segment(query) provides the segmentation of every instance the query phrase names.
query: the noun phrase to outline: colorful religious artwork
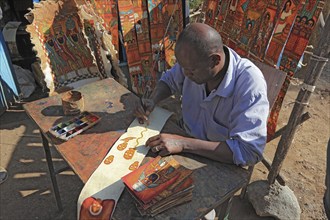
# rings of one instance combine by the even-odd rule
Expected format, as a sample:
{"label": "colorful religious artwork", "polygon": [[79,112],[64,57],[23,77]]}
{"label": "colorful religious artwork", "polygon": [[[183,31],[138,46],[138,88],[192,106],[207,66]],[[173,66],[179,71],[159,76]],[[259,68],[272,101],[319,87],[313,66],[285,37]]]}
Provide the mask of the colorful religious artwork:
{"label": "colorful religious artwork", "polygon": [[222,30],[223,25],[226,17],[229,10],[230,5],[231,1],[229,0],[218,0],[216,12],[215,10],[215,20],[214,25],[213,27],[218,31]]}
{"label": "colorful religious artwork", "polygon": [[285,45],[289,36],[291,29],[292,26],[295,20],[295,18],[302,5],[300,1],[296,0],[289,0],[285,1],[278,20],[274,28],[274,31],[266,53],[265,61],[271,65],[273,65],[278,66],[278,62],[280,61],[283,48]]}
{"label": "colorful religious artwork", "polygon": [[[77,218],[81,220],[88,219],[111,219],[114,210],[118,200],[125,186],[121,180],[121,178],[137,168],[144,158],[150,148],[144,145],[149,138],[158,134],[171,114],[171,113],[166,110],[156,107],[149,117],[149,124],[140,124],[137,119],[133,121],[127,130],[112,147],[106,156],[104,160],[91,176],[80,193],[77,206]],[[122,144],[123,142],[128,144],[127,147],[128,151],[118,150],[118,146]]]}
{"label": "colorful religious artwork", "polygon": [[292,27],[291,31],[281,55],[280,65],[279,68],[284,71],[287,72],[288,76],[283,85],[277,100],[269,117],[268,128],[268,138],[272,137],[276,130],[276,124],[283,101],[285,95],[290,83],[290,77],[293,77],[301,57],[302,56],[307,45],[311,34],[315,26],[317,20],[324,5],[323,1],[315,0],[317,1],[311,0],[302,5],[299,10]]}
{"label": "colorful religious artwork", "polygon": [[172,66],[173,66],[176,61],[174,54],[174,49],[176,41],[178,34],[182,31],[183,27],[182,5],[181,1],[170,0],[166,1],[154,0],[148,0],[148,7],[150,18],[151,46],[152,44],[152,71],[158,81],[162,73]]}
{"label": "colorful religious artwork", "polygon": [[[102,78],[106,78],[107,76],[106,70],[109,76],[110,74],[111,66],[109,61],[105,61],[106,57],[106,55],[102,50],[101,52],[100,43],[100,39],[96,34],[95,22],[94,19],[90,19],[90,17],[83,17],[84,30],[88,40],[92,53],[94,56]],[[86,15],[87,14],[84,9],[82,7],[81,11],[83,11],[86,13],[80,13],[81,15],[85,14]],[[108,64],[106,69],[104,63]]]}
{"label": "colorful religious artwork", "polygon": [[266,9],[263,13],[260,21],[259,30],[255,36],[251,46],[250,54],[249,54],[251,58],[262,61],[264,58],[268,44],[269,41],[272,35],[274,27],[276,22],[278,11],[276,6],[269,3]]}
{"label": "colorful religious artwork", "polygon": [[76,2],[80,5],[86,5],[91,9],[93,9],[94,13],[100,17],[103,21],[103,23],[102,24],[112,37],[112,42],[114,46],[116,51],[119,51],[118,20],[118,11],[117,6],[118,8],[117,1],[115,0],[88,0],[82,1],[84,0],[79,0]]}
{"label": "colorful religious artwork", "polygon": [[123,182],[138,199],[145,204],[149,203],[149,202],[160,194],[165,194],[171,192],[164,192],[167,190],[169,191],[179,184],[192,174],[193,170],[187,168],[182,165],[171,156],[165,157],[161,157],[159,156],[152,160],[148,163],[142,166],[133,172],[128,174],[122,178]]}
{"label": "colorful religious artwork", "polygon": [[[127,87],[127,80],[119,65],[118,55],[119,47],[118,22],[117,15],[118,17],[117,3],[116,1],[102,0],[96,0],[92,1],[86,0],[75,0],[80,9],[79,14],[84,20],[85,32],[90,42],[90,46],[95,57],[96,61],[101,73],[102,73],[104,67],[104,75],[107,77],[112,77],[122,85]],[[95,37],[98,41],[94,41]]]}
{"label": "colorful religious artwork", "polygon": [[104,219],[111,219],[111,216],[113,212],[115,205],[115,200],[111,199],[100,200],[99,198],[89,197],[84,200],[82,207],[80,211],[80,219],[83,220],[93,220],[93,219],[97,220]]}
{"label": "colorful religious artwork", "polygon": [[308,44],[309,39],[315,27],[316,23],[324,5],[324,2],[319,0],[310,0],[305,3],[302,8],[298,13],[295,19],[294,26],[293,24],[292,30],[285,46],[280,64],[280,69],[286,72],[294,72],[302,55],[303,55],[305,49]]}
{"label": "colorful religious artwork", "polygon": [[142,69],[142,64],[145,60],[149,60],[150,56],[151,48],[149,37],[148,14],[146,5],[144,1],[131,1],[119,0],[118,3],[120,19],[122,30],[124,43],[126,51],[127,58],[127,62],[129,67],[129,72],[133,91],[139,94],[143,94],[144,84],[144,73]]}
{"label": "colorful religious artwork", "polygon": [[161,53],[159,57],[163,63],[164,61],[165,63],[165,70],[170,68],[176,63],[176,59],[174,53],[174,51],[176,40],[180,32],[182,31],[183,27],[182,5],[182,1],[178,1],[171,0],[162,2],[163,8],[162,10],[163,14],[162,14],[164,21],[165,33],[163,45],[164,49],[164,53],[165,57],[163,57]]}
{"label": "colorful religious artwork", "polygon": [[[76,0],[77,4],[94,11],[95,14],[103,20],[102,24],[111,35],[111,42],[115,47],[118,52],[120,47],[119,38],[123,44],[125,61],[127,61],[129,72],[129,80],[133,91],[138,94],[142,95],[148,90],[152,90],[155,86],[162,73],[172,66],[176,61],[174,54],[174,48],[176,39],[183,28],[183,19],[182,2],[177,0],[134,0],[130,1],[122,0]],[[118,59],[118,54],[111,54],[113,60],[112,64],[116,72],[122,72],[116,66]],[[118,26],[119,22],[121,26],[122,35],[118,34]]]}
{"label": "colorful religious artwork", "polygon": [[84,32],[84,28],[78,13],[78,9],[74,0],[60,1],[54,1],[50,0],[36,4],[35,8],[29,13],[34,15],[33,23],[27,27],[27,31],[31,33],[32,42],[35,46],[34,49],[36,50],[41,61],[41,68],[45,75],[45,81],[51,93],[62,86],[71,85],[76,82],[87,81],[92,78],[96,80],[102,78],[90,49]]}
{"label": "colorful religious artwork", "polygon": [[268,138],[270,139],[274,134],[276,130],[276,125],[282,103],[286,92],[290,82],[289,79],[294,73],[297,67],[299,61],[307,45],[315,24],[324,5],[324,1],[320,0],[310,0],[306,1],[292,0],[265,0],[261,1],[253,0],[206,0],[203,6],[203,13],[205,17],[205,22],[215,28],[221,35],[225,44],[234,49],[242,56],[261,61],[280,69],[288,73],[288,77],[269,116],[268,127]]}

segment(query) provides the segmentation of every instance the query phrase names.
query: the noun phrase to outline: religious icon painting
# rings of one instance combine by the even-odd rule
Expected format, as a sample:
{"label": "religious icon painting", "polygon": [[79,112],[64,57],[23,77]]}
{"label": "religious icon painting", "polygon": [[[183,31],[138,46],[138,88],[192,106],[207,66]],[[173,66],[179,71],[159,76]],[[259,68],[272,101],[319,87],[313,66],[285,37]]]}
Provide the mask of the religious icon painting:
{"label": "religious icon painting", "polygon": [[168,69],[174,65],[176,61],[174,54],[174,50],[176,41],[179,34],[182,31],[183,27],[182,5],[182,1],[167,1],[167,4],[164,4],[164,15],[165,13],[170,15],[168,22],[169,23],[166,23],[164,27],[168,27],[167,30],[164,43],[165,49],[165,59],[160,56],[161,61],[165,62],[165,68]]}
{"label": "religious icon painting", "polygon": [[244,10],[243,12],[245,0],[232,0],[229,6],[229,9],[227,15],[225,19],[225,23],[223,25],[222,31],[220,32],[222,36],[228,36],[229,39],[224,40],[228,42],[228,46],[232,46],[237,45],[238,38],[241,30],[241,27],[243,23],[244,15]]}
{"label": "religious icon painting", "polygon": [[118,22],[118,16],[117,1],[115,0],[88,0],[85,2],[89,3],[88,6],[91,6],[96,14],[103,20],[103,25],[107,31],[111,34],[112,38],[113,39],[111,39],[116,51],[119,51],[119,47]]}
{"label": "religious icon painting", "polygon": [[279,17],[279,19],[276,24],[274,30],[269,46],[266,53],[265,61],[271,65],[275,65],[278,66],[278,64],[282,50],[286,43],[290,33],[291,28],[294,22],[296,16],[298,12],[302,5],[300,1],[296,0],[286,0],[283,5]]}
{"label": "religious icon painting", "polygon": [[214,27],[215,22],[216,12],[219,2],[219,0],[209,0],[204,2],[206,8],[205,9],[205,23],[206,23],[211,26]]}
{"label": "religious icon painting", "polygon": [[268,43],[272,35],[276,21],[277,7],[276,7],[272,5],[268,5],[268,6],[262,15],[259,27],[259,30],[255,36],[254,40],[253,41],[253,45],[251,45],[250,56],[255,59],[261,60],[265,59],[264,58]]}
{"label": "religious icon painting", "polygon": [[[96,34],[96,30],[94,25],[94,21],[92,20],[90,20],[84,19],[84,30],[89,42],[90,48],[96,60],[97,65],[99,69],[100,75],[101,73],[102,78],[106,78],[107,77],[104,60],[106,60],[106,54],[102,51],[101,50],[100,43],[99,39]],[[108,63],[107,67],[107,71],[110,76],[110,74],[111,66],[108,60],[106,63]]]}
{"label": "religious icon painting", "polygon": [[316,22],[324,5],[324,1],[316,0],[312,1],[306,2],[296,17],[294,24],[286,45],[284,49],[280,65],[280,69],[281,69],[287,72],[292,71],[290,72],[295,72],[299,61],[304,52],[309,41],[311,35],[315,27]]}
{"label": "religious icon painting", "polygon": [[144,204],[150,203],[149,202],[158,196],[167,195],[173,193],[170,191],[183,181],[194,171],[185,167],[175,160],[173,156],[163,157],[158,156],[139,168],[123,177],[122,179],[124,183],[137,198]]}
{"label": "religious icon painting", "polygon": [[141,71],[138,75],[138,83],[140,94],[144,94],[147,85],[154,86],[152,82],[156,80],[155,75],[156,74],[152,74],[152,63],[151,61],[152,57],[152,53],[150,35],[150,29],[148,11],[148,6],[147,1],[136,0],[135,5],[133,0],[135,19],[135,28],[137,39],[138,49],[140,56],[141,67]]}
{"label": "religious icon painting", "polygon": [[230,0],[219,0],[217,4],[217,7],[215,13],[215,21],[213,26],[219,33],[222,30],[225,19],[227,15],[228,9],[230,4]]}
{"label": "religious icon painting", "polygon": [[37,56],[41,59],[41,68],[45,75],[45,80],[51,94],[55,90],[66,85],[74,87],[74,85],[82,84],[86,81],[97,80],[102,76],[99,71],[89,46],[84,32],[84,28],[78,13],[78,9],[74,0],[60,1],[54,1],[50,0],[41,2],[38,6],[31,10],[30,14],[33,14],[34,19],[31,25],[28,25],[27,30],[31,34],[32,42],[35,46],[34,48],[37,52]]}
{"label": "religious icon painting", "polygon": [[155,79],[157,81],[162,72],[165,71],[165,61],[164,63],[165,57],[164,46],[162,46],[164,42],[163,40],[165,33],[166,24],[170,23],[170,12],[165,10],[162,14],[163,6],[162,1],[156,0],[147,0],[147,5],[149,16],[150,27],[151,57],[151,67],[152,75]]}
{"label": "religious icon painting", "polygon": [[284,97],[289,86],[290,82],[289,77],[293,76],[296,70],[299,61],[304,52],[309,40],[311,34],[314,28],[315,21],[317,21],[321,11],[324,5],[324,1],[315,1],[307,2],[301,7],[295,19],[291,32],[284,49],[280,62],[280,69],[288,73],[288,77],[284,83],[269,118],[268,127],[268,137],[272,137],[276,130],[276,125],[278,118],[278,114],[282,105]]}
{"label": "religious icon painting", "polygon": [[132,84],[132,88],[135,93],[139,94],[143,94],[143,87],[145,80],[144,82],[144,77],[142,73],[142,65],[139,63],[137,63],[133,66],[129,66],[129,71],[131,79]]}
{"label": "religious icon painting", "polygon": [[116,204],[115,200],[111,199],[105,199],[103,200],[99,198],[89,197],[83,201],[80,211],[80,220],[91,220],[110,219],[114,210]]}
{"label": "religious icon painting", "polygon": [[120,0],[119,2],[118,0],[119,15],[122,28],[123,38],[127,56],[127,61],[130,67],[132,63],[136,63],[140,62],[140,55],[138,50],[138,46],[135,27],[135,20],[134,16],[136,16],[132,2],[128,1]]}
{"label": "religious icon painting", "polygon": [[[127,87],[127,81],[126,77],[123,72],[119,67],[118,52],[119,45],[118,44],[118,33],[117,2],[110,0],[96,0],[94,1],[76,0],[76,2],[79,7],[79,16],[83,19],[84,23],[84,29],[89,41],[89,45],[96,60],[97,65],[101,74],[102,74],[102,78],[108,77],[112,77],[122,85]],[[112,57],[109,60],[109,54]]]}

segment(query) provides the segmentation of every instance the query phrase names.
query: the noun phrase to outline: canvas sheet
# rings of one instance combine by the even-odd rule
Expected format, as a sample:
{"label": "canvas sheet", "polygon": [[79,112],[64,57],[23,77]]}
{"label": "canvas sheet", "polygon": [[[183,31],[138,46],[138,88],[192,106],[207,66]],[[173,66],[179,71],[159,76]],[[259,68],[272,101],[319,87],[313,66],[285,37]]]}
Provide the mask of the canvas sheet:
{"label": "canvas sheet", "polygon": [[[149,117],[149,124],[140,125],[136,118],[129,127],[126,133],[121,136],[113,146],[100,165],[91,176],[85,185],[80,194],[77,205],[77,215],[79,220],[88,219],[110,219],[115,209],[118,200],[121,194],[124,189],[124,185],[121,178],[132,171],[138,168],[150,148],[144,145],[148,138],[158,134],[171,114],[169,111],[156,107]],[[102,210],[96,208],[97,203],[102,206]]]}

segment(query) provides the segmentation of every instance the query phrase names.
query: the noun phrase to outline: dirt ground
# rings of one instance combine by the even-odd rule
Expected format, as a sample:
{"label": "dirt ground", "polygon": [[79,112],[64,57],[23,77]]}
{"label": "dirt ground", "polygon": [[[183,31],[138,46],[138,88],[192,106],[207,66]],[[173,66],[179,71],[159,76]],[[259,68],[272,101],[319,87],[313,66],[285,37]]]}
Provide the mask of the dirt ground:
{"label": "dirt ground", "polygon": [[[323,204],[323,196],[325,188],[324,183],[325,179],[326,155],[326,148],[330,135],[330,97],[329,82],[320,80],[316,91],[312,96],[310,102],[310,106],[306,109],[313,117],[299,127],[284,163],[282,167],[281,173],[285,178],[287,184],[294,192],[300,205],[302,211],[301,215],[301,219],[326,219]],[[297,86],[290,86],[290,87],[283,104],[279,119],[278,128],[282,127],[287,123],[299,89]],[[265,157],[269,159],[273,158],[280,137],[266,145]],[[258,164],[253,174],[253,179],[266,179],[268,173],[262,164]]]}
{"label": "dirt ground", "polygon": [[[0,141],[1,159],[0,165],[9,171],[9,177],[6,182],[0,185],[0,219],[6,220],[13,219],[75,219],[76,213],[76,202],[83,184],[73,172],[67,171],[61,174],[57,178],[64,207],[64,212],[60,214],[57,210],[42,146],[41,140],[37,127],[31,121],[22,109],[21,105],[17,105],[0,117]],[[326,157],[326,146],[330,132],[330,73],[329,66],[318,82],[316,91],[312,96],[310,103],[306,110],[313,116],[298,129],[288,155],[283,165],[281,173],[285,178],[287,185],[294,191],[302,210],[301,219],[326,219],[322,200],[325,188],[324,184]],[[253,208],[246,199],[241,200],[237,195],[234,199],[229,219],[259,219]],[[296,97],[300,87],[292,83],[289,89],[284,101],[279,120],[278,129],[284,126],[287,122]],[[262,164],[258,164],[254,171],[252,180],[266,179],[268,173]],[[279,139],[278,137],[267,145],[265,153],[265,158],[272,159]],[[54,164],[58,168],[66,166],[64,161],[52,148]]]}

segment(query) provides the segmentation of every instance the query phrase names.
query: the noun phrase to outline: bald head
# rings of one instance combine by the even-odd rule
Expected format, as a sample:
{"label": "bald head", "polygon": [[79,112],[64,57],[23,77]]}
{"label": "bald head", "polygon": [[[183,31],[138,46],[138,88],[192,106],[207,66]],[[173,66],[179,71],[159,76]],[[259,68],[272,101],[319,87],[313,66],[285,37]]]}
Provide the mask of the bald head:
{"label": "bald head", "polygon": [[211,54],[212,53],[219,52],[223,52],[223,46],[222,39],[220,35],[216,30],[209,26],[205,24],[201,23],[192,23],[183,30],[179,36],[176,45],[175,51],[177,52],[185,46],[190,45],[188,46],[193,47],[200,56],[207,56]]}

